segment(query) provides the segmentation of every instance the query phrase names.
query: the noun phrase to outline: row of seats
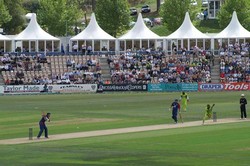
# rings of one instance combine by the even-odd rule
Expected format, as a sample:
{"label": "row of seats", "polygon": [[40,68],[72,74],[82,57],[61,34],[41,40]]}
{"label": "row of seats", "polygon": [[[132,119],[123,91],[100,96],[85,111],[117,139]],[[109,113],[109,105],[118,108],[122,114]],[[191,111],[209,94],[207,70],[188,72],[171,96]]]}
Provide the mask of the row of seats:
{"label": "row of seats", "polygon": [[[47,84],[70,83],[96,83],[97,81],[101,81],[101,68],[100,68],[98,55],[90,56],[72,56],[68,55],[50,56],[46,56],[46,61],[38,62],[37,56],[13,56],[8,54],[1,57],[1,62],[0,67],[1,65],[2,74],[6,84],[40,84],[49,83]],[[5,66],[12,66],[9,68],[5,68]]]}

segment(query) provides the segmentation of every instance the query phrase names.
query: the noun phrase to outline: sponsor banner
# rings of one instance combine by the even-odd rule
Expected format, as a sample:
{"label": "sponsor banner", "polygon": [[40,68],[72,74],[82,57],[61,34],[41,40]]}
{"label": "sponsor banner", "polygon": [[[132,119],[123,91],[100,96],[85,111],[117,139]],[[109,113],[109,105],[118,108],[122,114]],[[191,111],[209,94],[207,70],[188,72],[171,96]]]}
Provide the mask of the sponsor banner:
{"label": "sponsor banner", "polygon": [[165,84],[148,84],[148,91],[151,92],[163,92],[165,89]]}
{"label": "sponsor banner", "polygon": [[43,93],[75,93],[92,92],[96,92],[97,90],[97,84],[62,84],[60,85],[46,85],[48,86],[40,85],[6,85],[0,86],[0,93],[5,94],[24,94]]}
{"label": "sponsor banner", "polygon": [[148,87],[148,91],[151,92],[161,92],[168,91],[166,92],[182,91],[197,91],[198,89],[198,85],[197,83],[191,84],[193,83],[178,83],[174,84],[170,83],[171,84],[166,83],[168,84],[164,83],[166,84],[149,84]]}
{"label": "sponsor banner", "polygon": [[200,83],[199,86],[199,91],[220,91],[224,90],[224,85],[219,83],[215,84],[216,83]]}
{"label": "sponsor banner", "polygon": [[49,87],[49,91],[53,93],[59,93],[57,92],[62,93],[83,93],[96,92],[97,90],[97,84],[64,84],[60,85],[53,85],[51,90]]}
{"label": "sponsor banner", "polygon": [[171,84],[165,84],[165,91],[171,92],[180,91],[182,90],[182,85],[178,83],[174,84],[170,83]]}
{"label": "sponsor banner", "polygon": [[222,83],[224,84],[220,83],[216,84],[212,83],[200,83],[199,86],[199,91],[223,91],[221,90],[230,91],[243,91],[250,90],[250,84],[248,83]]}
{"label": "sponsor banner", "polygon": [[40,93],[43,89],[44,86],[42,85],[2,85],[4,86],[0,86],[0,93],[7,94],[15,94],[30,93]]}
{"label": "sponsor banner", "polygon": [[121,85],[117,84],[104,84],[102,88],[104,92],[107,91],[147,91],[147,84],[119,84]]}
{"label": "sponsor banner", "polygon": [[182,83],[181,86],[182,86],[181,89],[183,91],[198,91],[198,84],[196,83]]}
{"label": "sponsor banner", "polygon": [[250,90],[250,83],[225,83],[224,86],[224,90],[229,91],[241,91]]}

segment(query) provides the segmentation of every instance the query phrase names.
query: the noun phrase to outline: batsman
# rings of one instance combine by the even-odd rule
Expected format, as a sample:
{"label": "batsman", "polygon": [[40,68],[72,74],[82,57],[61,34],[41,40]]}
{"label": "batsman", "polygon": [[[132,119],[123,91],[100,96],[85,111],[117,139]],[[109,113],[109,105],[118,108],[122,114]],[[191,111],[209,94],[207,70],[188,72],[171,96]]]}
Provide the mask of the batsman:
{"label": "batsman", "polygon": [[50,122],[50,117],[51,113],[47,113],[47,114],[43,112],[42,115],[42,117],[40,121],[39,120],[39,124],[40,130],[38,134],[37,139],[39,139],[45,129],[45,138],[48,138],[48,129],[45,123],[46,121]]}
{"label": "batsman", "polygon": [[187,104],[189,100],[189,97],[187,93],[183,91],[181,94],[180,99],[182,111],[184,111],[184,113],[187,109]]}
{"label": "batsman", "polygon": [[205,110],[205,114],[203,118],[203,123],[202,123],[204,126],[205,120],[211,119],[212,115],[212,111],[214,106],[216,105],[214,103],[211,107],[208,103]]}

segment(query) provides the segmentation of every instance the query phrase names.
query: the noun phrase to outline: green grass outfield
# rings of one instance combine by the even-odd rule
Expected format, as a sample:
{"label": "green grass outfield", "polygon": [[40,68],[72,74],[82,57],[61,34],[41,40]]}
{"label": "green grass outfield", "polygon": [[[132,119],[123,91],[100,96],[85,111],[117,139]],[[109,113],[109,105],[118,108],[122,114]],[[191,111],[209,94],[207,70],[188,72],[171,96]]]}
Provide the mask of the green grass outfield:
{"label": "green grass outfield", "polygon": [[[201,126],[134,133],[113,135],[88,138],[54,141],[15,145],[0,145],[0,166],[25,166],[34,165],[38,166],[43,165],[61,166],[92,165],[132,165],[136,166],[145,165],[153,166],[158,165],[169,166],[195,166],[206,165],[245,166],[250,165],[250,122]],[[47,124],[49,129],[49,134],[56,134],[97,130],[161,124],[172,124],[171,113],[168,109],[170,105],[175,98],[179,98],[180,93],[109,93],[105,94],[87,94],[65,95],[32,95],[0,96],[0,139],[28,137],[28,128],[33,127],[35,136],[38,132],[38,121],[40,120],[42,111],[48,112],[52,113],[52,121]],[[217,113],[218,118],[238,118],[240,114],[239,109],[239,102],[240,94],[245,93],[248,99],[250,92],[216,92],[199,93],[195,92],[189,93],[190,101],[188,107],[188,111],[183,114],[184,121],[195,121],[200,120],[204,114],[204,109],[207,103],[216,105],[214,109]]]}

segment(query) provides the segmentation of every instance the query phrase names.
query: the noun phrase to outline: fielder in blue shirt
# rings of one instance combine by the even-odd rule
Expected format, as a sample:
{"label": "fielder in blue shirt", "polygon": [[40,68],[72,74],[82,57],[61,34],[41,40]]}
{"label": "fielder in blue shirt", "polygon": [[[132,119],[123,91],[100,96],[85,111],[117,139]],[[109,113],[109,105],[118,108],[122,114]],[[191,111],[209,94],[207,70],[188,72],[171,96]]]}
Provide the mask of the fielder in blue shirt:
{"label": "fielder in blue shirt", "polygon": [[177,114],[178,116],[178,111],[180,111],[180,104],[178,103],[178,99],[174,99],[176,100],[172,103],[170,108],[169,109],[173,108],[172,109],[172,118],[176,124],[178,121]]}

